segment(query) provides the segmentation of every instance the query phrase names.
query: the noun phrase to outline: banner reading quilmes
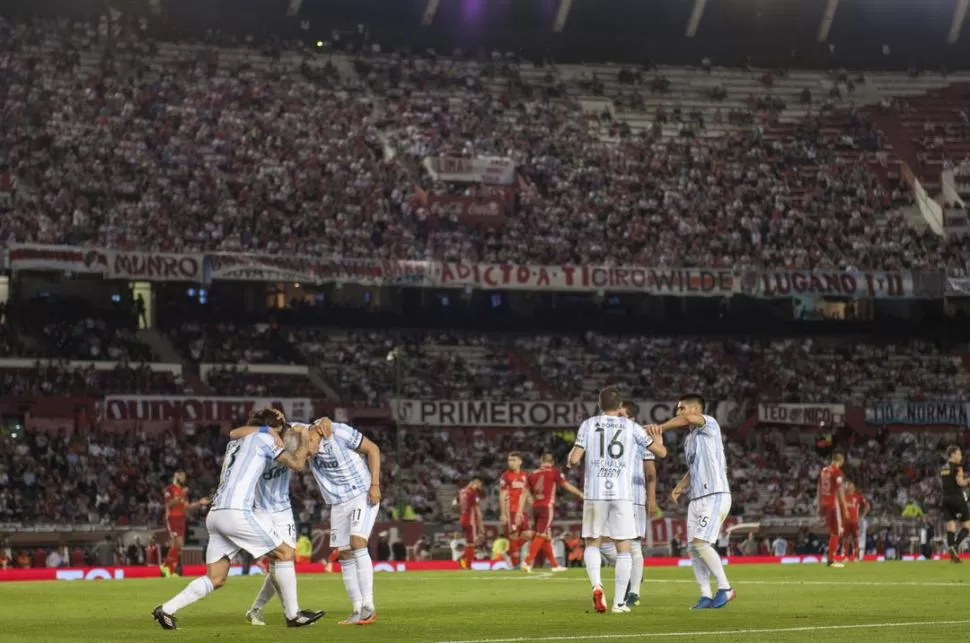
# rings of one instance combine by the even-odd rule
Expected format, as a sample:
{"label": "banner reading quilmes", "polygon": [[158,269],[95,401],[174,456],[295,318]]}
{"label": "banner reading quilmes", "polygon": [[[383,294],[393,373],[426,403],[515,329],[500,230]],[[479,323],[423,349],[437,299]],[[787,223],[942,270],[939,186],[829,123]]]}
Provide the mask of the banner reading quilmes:
{"label": "banner reading quilmes", "polygon": [[867,423],[871,425],[889,425],[894,424],[917,425],[937,425],[970,427],[970,404],[963,402],[949,401],[927,402],[910,402],[898,400],[891,400],[872,404],[866,407],[866,415]]}

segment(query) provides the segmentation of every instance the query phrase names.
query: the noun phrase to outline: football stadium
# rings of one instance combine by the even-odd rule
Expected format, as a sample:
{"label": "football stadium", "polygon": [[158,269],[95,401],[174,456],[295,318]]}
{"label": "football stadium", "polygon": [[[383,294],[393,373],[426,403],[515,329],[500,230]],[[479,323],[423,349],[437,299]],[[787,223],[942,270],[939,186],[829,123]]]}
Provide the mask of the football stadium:
{"label": "football stadium", "polygon": [[970,213],[970,37],[962,35],[970,0],[142,0],[8,0],[0,5],[0,598],[3,641],[317,640],[495,643],[661,639],[692,641],[945,641],[966,636],[970,517]]}

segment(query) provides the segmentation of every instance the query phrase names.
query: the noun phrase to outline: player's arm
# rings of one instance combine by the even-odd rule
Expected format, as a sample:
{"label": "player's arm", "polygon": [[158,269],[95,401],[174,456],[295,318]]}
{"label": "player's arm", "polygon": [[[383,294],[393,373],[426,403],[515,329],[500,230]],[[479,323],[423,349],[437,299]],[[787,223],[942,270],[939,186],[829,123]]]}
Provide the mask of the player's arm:
{"label": "player's arm", "polygon": [[567,468],[573,468],[583,459],[587,442],[589,420],[582,423],[577,433],[577,436],[573,447],[568,455],[567,462]]}
{"label": "player's arm", "polygon": [[529,489],[525,488],[521,493],[519,507],[516,513],[515,519],[517,524],[520,522],[525,512],[525,508],[527,504],[531,505],[533,498]]}
{"label": "player's arm", "polygon": [[840,479],[836,486],[836,500],[838,505],[838,509],[843,517],[847,516],[847,504],[844,489],[844,485]]}
{"label": "player's arm", "polygon": [[571,450],[568,456],[568,467],[571,468],[576,466],[583,458],[585,450],[583,447],[576,445]]}
{"label": "player's arm", "polygon": [[[702,414],[690,414],[678,415],[659,426],[662,431],[677,429],[691,428],[703,426],[707,423]],[[648,429],[651,426],[658,426],[658,425],[648,425]]]}
{"label": "player's arm", "polygon": [[509,493],[503,476],[499,490],[500,500],[500,519],[503,523],[508,522],[510,518],[509,511],[510,504]]}
{"label": "player's arm", "polygon": [[672,501],[676,504],[679,498],[689,486],[691,480],[689,471],[678,483],[672,491],[671,496]]}
{"label": "player's arm", "polygon": [[584,499],[584,495],[582,491],[576,487],[566,480],[562,480],[560,483],[561,487],[571,494],[581,499]]}
{"label": "player's arm", "polygon": [[366,457],[372,480],[368,493],[368,500],[372,506],[380,503],[381,497],[380,481],[381,477],[381,453],[379,447],[366,437],[363,437],[360,445],[356,450]]}
{"label": "player's arm", "polygon": [[484,539],[484,527],[483,516],[480,502],[475,502],[475,526],[474,530],[476,543]]}
{"label": "player's arm", "polygon": [[284,444],[277,429],[267,426],[243,426],[232,429],[229,435],[230,440],[235,440],[243,438],[254,433],[261,432],[268,433],[272,438],[277,448],[283,448]]}
{"label": "player's arm", "polygon": [[645,429],[645,434],[650,438],[650,442],[646,445],[646,449],[653,453],[655,457],[660,458],[666,457],[668,452],[663,442],[663,430],[662,426],[651,425],[649,428]]}
{"label": "player's arm", "polygon": [[860,520],[864,520],[870,511],[871,509],[871,504],[869,500],[863,496],[861,497]]}
{"label": "player's arm", "polygon": [[965,487],[970,486],[970,481],[964,474],[963,467],[958,467],[956,471],[956,482],[959,487]]}
{"label": "player's arm", "polygon": [[657,514],[656,491],[657,486],[656,463],[652,460],[646,460],[644,463],[645,469],[646,491],[646,495],[648,511],[648,517],[652,517]]}

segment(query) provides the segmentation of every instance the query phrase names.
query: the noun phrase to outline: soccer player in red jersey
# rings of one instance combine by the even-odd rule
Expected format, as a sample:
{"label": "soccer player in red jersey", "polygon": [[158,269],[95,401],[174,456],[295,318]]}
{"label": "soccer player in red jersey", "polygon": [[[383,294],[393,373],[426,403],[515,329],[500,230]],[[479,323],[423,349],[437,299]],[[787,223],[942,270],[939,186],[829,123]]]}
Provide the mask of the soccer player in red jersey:
{"label": "soccer player in red jersey", "polygon": [[522,566],[523,571],[529,573],[541,550],[550,563],[554,572],[565,571],[565,567],[558,564],[552,548],[551,533],[551,526],[553,522],[557,488],[561,486],[570,493],[583,500],[583,492],[567,481],[560,469],[554,466],[555,458],[552,453],[546,452],[540,457],[540,467],[528,475],[529,490],[533,499],[532,508],[535,525],[535,533],[531,542],[527,556]]}
{"label": "soccer player in red jersey", "polygon": [[502,475],[500,481],[500,504],[501,520],[504,526],[506,538],[510,541],[510,555],[513,566],[519,566],[521,550],[525,542],[532,537],[530,522],[528,516],[525,512],[525,505],[530,496],[528,475],[522,469],[522,455],[517,452],[511,452],[507,458],[508,468]]}
{"label": "soccer player in red jersey", "polygon": [[844,463],[844,457],[840,452],[835,452],[832,457],[831,464],[823,468],[819,477],[817,496],[817,507],[819,517],[825,520],[829,532],[828,553],[827,565],[835,567],[845,566],[838,557],[838,548],[845,531],[844,526],[846,514],[846,502],[844,486],[844,475],[841,468]]}
{"label": "soccer player in red jersey", "polygon": [[863,552],[864,544],[859,542],[859,529],[861,520],[865,518],[870,509],[870,503],[857,489],[853,482],[849,481],[846,484],[845,500],[846,504],[846,514],[845,533],[843,543],[843,552],[848,560],[853,560]]}
{"label": "soccer player in red jersey", "polygon": [[470,483],[459,491],[460,523],[463,529],[466,541],[466,545],[463,556],[459,563],[462,568],[471,569],[471,564],[474,560],[476,544],[484,539],[484,528],[480,503],[480,499],[483,486],[481,479],[473,478]]}
{"label": "soccer player in red jersey", "polygon": [[187,488],[187,477],[185,471],[180,470],[174,474],[172,483],[164,488],[164,499],[166,528],[170,536],[169,549],[164,561],[160,567],[163,575],[167,577],[177,573],[177,569],[181,559],[181,554],[186,533],[186,511],[192,509],[210,504],[209,498],[203,498],[193,503],[189,503]]}

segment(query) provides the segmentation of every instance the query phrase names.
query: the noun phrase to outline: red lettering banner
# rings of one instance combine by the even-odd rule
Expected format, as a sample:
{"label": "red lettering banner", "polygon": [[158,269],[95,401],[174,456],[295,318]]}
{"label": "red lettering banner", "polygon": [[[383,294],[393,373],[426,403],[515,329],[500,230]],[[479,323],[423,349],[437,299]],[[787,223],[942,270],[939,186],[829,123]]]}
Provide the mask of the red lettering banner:
{"label": "red lettering banner", "polygon": [[271,407],[281,409],[291,420],[308,421],[313,411],[312,400],[305,398],[286,398],[282,399],[264,398],[169,396],[147,395],[109,396],[104,399],[103,417],[107,421],[119,422],[138,421],[207,424],[219,424],[237,421],[248,416],[254,408]]}
{"label": "red lettering banner", "polygon": [[108,253],[108,264],[107,277],[111,279],[122,279],[132,281],[190,282],[203,283],[208,281],[204,269],[204,254],[190,254],[155,252],[132,252],[112,251]]}
{"label": "red lettering banner", "polygon": [[638,267],[574,266],[552,266],[501,264],[471,264],[446,262],[441,264],[440,286],[471,287],[485,289],[527,290],[632,292],[659,295],[692,296],[731,296],[735,291],[736,281],[734,271],[727,269],[665,269]]}

